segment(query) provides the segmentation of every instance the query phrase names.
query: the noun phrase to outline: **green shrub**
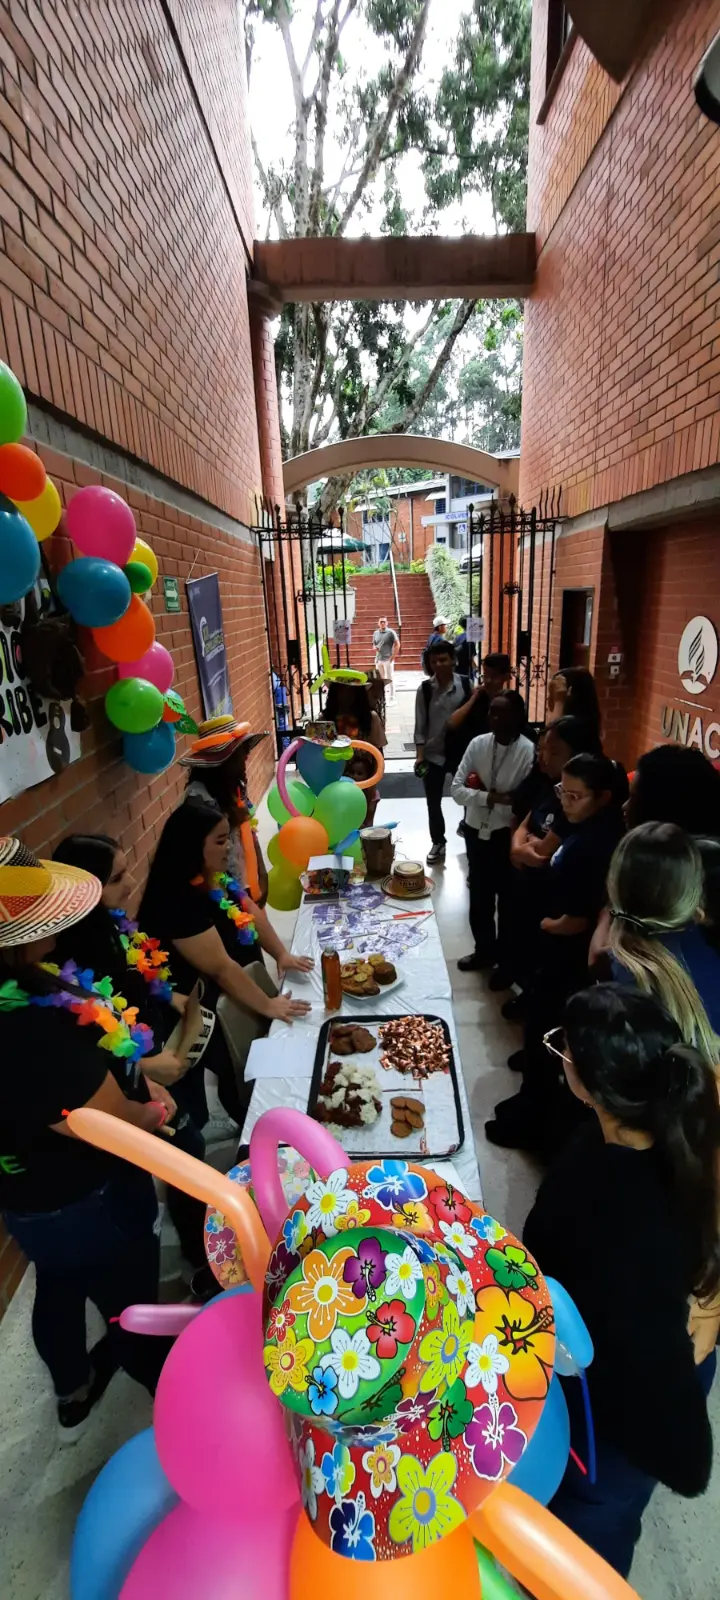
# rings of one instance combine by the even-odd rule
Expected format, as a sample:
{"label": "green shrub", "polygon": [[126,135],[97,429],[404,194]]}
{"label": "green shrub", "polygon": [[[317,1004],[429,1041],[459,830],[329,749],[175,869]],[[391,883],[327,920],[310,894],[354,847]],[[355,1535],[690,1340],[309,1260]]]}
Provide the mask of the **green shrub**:
{"label": "green shrub", "polygon": [[425,566],[430,582],[436,614],[446,618],[451,630],[456,626],[459,617],[467,611],[467,596],[466,587],[458,571],[457,564],[445,546],[434,544],[428,549],[425,560]]}

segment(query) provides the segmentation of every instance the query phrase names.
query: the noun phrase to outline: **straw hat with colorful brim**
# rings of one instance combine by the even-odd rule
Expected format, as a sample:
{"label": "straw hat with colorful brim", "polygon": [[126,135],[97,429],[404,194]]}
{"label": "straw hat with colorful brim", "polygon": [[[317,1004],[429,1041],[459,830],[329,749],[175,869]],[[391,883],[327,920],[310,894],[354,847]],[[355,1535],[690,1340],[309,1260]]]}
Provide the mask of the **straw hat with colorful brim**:
{"label": "straw hat with colorful brim", "polygon": [[263,1302],[265,1372],[272,1391],[286,1409],[303,1501],[316,1535],[339,1554],[368,1561],[393,1559],[419,1551],[444,1536],[474,1511],[518,1462],[540,1419],[555,1363],[554,1315],[549,1292],[535,1261],[515,1238],[439,1174],[401,1159],[360,1162],[308,1183],[283,1226],[268,1265]]}
{"label": "straw hat with colorful brim", "polygon": [[220,766],[242,746],[246,755],[269,735],[267,731],[252,734],[249,722],[237,722],[232,715],[223,715],[204,721],[199,725],[197,738],[180,761],[180,766],[205,769]]}
{"label": "straw hat with colorful brim", "polygon": [[40,860],[17,837],[0,837],[0,947],[13,947],[40,940],[73,925],[83,919],[100,900],[102,888],[101,882],[87,871],[55,861]]}

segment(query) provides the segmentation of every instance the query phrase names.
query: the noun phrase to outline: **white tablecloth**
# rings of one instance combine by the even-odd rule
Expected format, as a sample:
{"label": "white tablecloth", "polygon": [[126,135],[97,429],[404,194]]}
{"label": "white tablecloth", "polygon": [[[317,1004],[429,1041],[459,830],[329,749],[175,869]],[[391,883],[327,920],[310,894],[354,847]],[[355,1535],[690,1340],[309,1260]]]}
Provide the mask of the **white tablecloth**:
{"label": "white tablecloth", "polygon": [[[319,963],[321,943],[334,943],[345,952],[354,954],[366,935],[358,929],[386,922],[393,938],[410,929],[414,939],[421,930],[423,935],[411,948],[392,956],[403,976],[403,983],[385,996],[381,994],[365,1001],[345,996],[339,1015],[359,1015],[365,1007],[370,1015],[398,1015],[430,1011],[446,1020],[452,1038],[464,1128],[464,1143],[450,1161],[430,1161],[426,1164],[455,1183],[473,1200],[482,1201],[481,1183],[451,1001],[451,986],[434,913],[418,919],[394,921],[395,913],[409,908],[388,899],[375,906],[372,894],[368,895],[362,917],[355,913],[335,926],[332,939],[324,921],[312,913],[320,908],[304,903],[298,914],[292,945],[293,954],[311,955],[317,964],[311,975],[293,973],[285,986],[298,998],[308,998],[313,1008],[301,1026],[318,1032],[329,1017],[323,1006]],[[306,1111],[311,1077],[301,1076],[257,1079],[242,1132],[242,1143],[246,1143],[259,1116],[268,1109],[284,1106]],[[288,1057],[292,1056],[293,1026],[273,1022],[270,1035],[282,1045],[287,1041]],[[343,914],[350,903],[342,901],[335,916]],[[422,909],[429,909],[427,902],[421,902]]]}

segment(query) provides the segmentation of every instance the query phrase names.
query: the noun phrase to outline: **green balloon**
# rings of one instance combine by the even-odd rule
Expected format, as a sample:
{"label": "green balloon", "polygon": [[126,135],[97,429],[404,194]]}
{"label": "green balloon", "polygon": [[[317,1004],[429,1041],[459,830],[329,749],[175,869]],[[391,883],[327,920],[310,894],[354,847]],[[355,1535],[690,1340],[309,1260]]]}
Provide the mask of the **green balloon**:
{"label": "green balloon", "polygon": [[517,1590],[503,1575],[499,1570],[491,1554],[478,1542],[474,1540],[481,1585],[482,1600],[513,1600],[517,1595]]}
{"label": "green balloon", "polygon": [[27,431],[27,407],[22,388],[17,378],[8,366],[0,360],[0,444],[18,442]]}
{"label": "green balloon", "polygon": [[364,859],[361,842],[359,839],[344,848],[342,854],[351,856],[356,863],[361,863]]}
{"label": "green balloon", "polygon": [[133,593],[142,594],[146,593],[152,586],[153,579],[150,569],[144,562],[130,560],[123,569]]}
{"label": "green balloon", "polygon": [[297,877],[291,877],[279,867],[275,866],[270,872],[268,878],[268,892],[267,903],[271,908],[288,911],[296,909],[300,906],[302,895],[302,887]]}
{"label": "green balloon", "polygon": [[282,853],[279,842],[279,836],[276,834],[271,837],[267,846],[266,853],[268,859],[272,867],[282,867],[284,862],[286,868],[288,864]]}
{"label": "green balloon", "polygon": [[337,783],[326,787],[315,799],[314,817],[326,828],[331,848],[348,834],[361,826],[366,817],[367,805],[364,792],[354,784]]}
{"label": "green balloon", "polygon": [[[316,798],[308,786],[301,779],[289,779],[287,783],[287,791],[298,812],[306,816],[312,815],[316,804]],[[285,806],[275,783],[268,794],[268,808],[272,817],[280,826],[288,820],[291,814]]]}
{"label": "green balloon", "polygon": [[108,691],[105,698],[105,710],[110,721],[122,732],[139,734],[148,732],[160,722],[163,714],[164,698],[161,692],[150,682],[141,678],[120,679]]}

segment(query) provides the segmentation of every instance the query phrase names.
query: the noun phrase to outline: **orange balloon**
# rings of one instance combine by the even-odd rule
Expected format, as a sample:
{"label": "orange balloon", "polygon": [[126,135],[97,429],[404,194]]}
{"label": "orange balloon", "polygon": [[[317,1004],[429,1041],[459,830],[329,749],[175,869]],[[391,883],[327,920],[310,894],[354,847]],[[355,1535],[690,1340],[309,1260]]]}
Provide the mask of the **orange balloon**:
{"label": "orange balloon", "polygon": [[118,1156],[151,1173],[184,1192],[222,1212],[237,1235],[246,1272],[253,1288],[262,1294],[270,1250],[270,1244],[256,1207],[245,1190],[211,1167],[169,1144],[160,1136],[148,1133],[112,1115],[85,1107],[70,1112],[67,1118],[68,1126],[76,1136],[95,1146]]}
{"label": "orange balloon", "polygon": [[300,1517],[290,1557],[289,1600],[366,1600],[369,1594],[373,1600],[480,1600],[480,1583],[474,1543],[466,1524],[420,1553],[370,1563],[352,1560],[335,1553],[319,1539],[304,1512]]}
{"label": "orange balloon", "polygon": [[8,443],[0,446],[0,492],[15,501],[32,501],[42,493],[46,483],[46,470],[40,458],[29,448],[19,443]]}
{"label": "orange balloon", "polygon": [[508,1483],[502,1483],[485,1499],[466,1524],[476,1537],[537,1600],[639,1600],[636,1592],[601,1558],[552,1514],[523,1492]]}
{"label": "orange balloon", "polygon": [[280,829],[277,836],[279,848],[284,858],[300,871],[306,869],[311,855],[327,854],[329,847],[329,840],[327,830],[316,818],[300,815],[289,818]]}
{"label": "orange balloon", "polygon": [[91,629],[92,636],[99,649],[110,659],[118,663],[138,660],[151,646],[155,639],[155,625],[152,615],[138,595],[132,595],[128,609],[115,624]]}

